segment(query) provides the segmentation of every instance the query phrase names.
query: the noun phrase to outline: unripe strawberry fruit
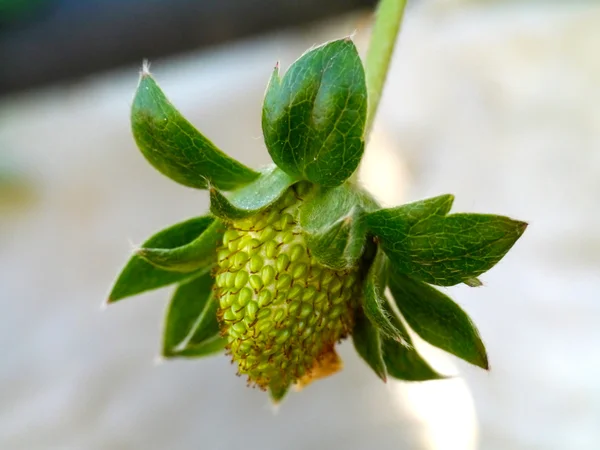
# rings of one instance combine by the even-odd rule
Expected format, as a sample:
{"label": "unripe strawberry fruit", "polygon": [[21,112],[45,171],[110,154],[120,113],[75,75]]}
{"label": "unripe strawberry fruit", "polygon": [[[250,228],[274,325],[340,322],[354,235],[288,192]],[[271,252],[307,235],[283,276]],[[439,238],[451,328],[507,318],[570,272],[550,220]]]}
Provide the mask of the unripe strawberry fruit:
{"label": "unripe strawberry fruit", "polygon": [[359,296],[358,269],[338,271],[323,267],[310,253],[301,229],[297,223],[298,209],[310,189],[307,183],[299,183],[291,188],[281,199],[268,209],[252,217],[231,222],[223,237],[223,246],[219,249],[216,279],[216,292],[219,299],[219,317],[222,333],[227,339],[227,348],[238,367],[238,373],[247,375],[249,383],[264,389],[269,387],[284,388],[293,383],[306,383],[312,377],[318,377],[329,369],[319,366],[336,360],[333,348],[336,343],[350,333],[353,323],[353,311]]}

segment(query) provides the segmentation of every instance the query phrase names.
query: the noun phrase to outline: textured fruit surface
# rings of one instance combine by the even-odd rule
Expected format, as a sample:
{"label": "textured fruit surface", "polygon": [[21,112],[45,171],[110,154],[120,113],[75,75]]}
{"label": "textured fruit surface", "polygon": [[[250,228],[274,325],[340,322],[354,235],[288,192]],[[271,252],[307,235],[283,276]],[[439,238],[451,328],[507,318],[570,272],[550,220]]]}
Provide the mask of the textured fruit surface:
{"label": "textured fruit surface", "polygon": [[218,265],[216,277],[216,287],[220,305],[218,314],[223,334],[228,340],[227,348],[238,367],[238,373],[248,375],[249,383],[262,388],[280,388],[296,382],[307,384],[313,372],[316,379],[318,368],[331,359],[334,344],[349,334],[353,324],[353,305],[358,299],[358,270],[335,271],[321,266],[310,253],[296,219],[298,208],[310,189],[307,184],[301,183],[290,188],[280,200],[267,210],[253,217],[232,222],[224,235],[223,245],[218,252]]}

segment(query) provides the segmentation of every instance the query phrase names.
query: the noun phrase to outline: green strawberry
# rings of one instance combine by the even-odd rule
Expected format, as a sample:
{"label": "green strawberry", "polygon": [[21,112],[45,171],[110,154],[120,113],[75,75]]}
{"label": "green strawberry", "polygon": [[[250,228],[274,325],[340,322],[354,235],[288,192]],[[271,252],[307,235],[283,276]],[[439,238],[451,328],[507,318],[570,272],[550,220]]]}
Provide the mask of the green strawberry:
{"label": "green strawberry", "polygon": [[227,337],[227,348],[238,365],[239,373],[247,375],[250,382],[262,388],[270,386],[287,386],[310,374],[312,368],[319,359],[332,351],[334,344],[349,334],[352,329],[354,312],[360,295],[360,281],[357,269],[337,271],[325,267],[310,253],[303,231],[298,223],[298,209],[311,187],[305,183],[300,183],[290,188],[279,201],[265,211],[249,218],[232,222],[224,233],[223,246],[217,253],[216,290],[220,305],[218,314],[223,335]]}

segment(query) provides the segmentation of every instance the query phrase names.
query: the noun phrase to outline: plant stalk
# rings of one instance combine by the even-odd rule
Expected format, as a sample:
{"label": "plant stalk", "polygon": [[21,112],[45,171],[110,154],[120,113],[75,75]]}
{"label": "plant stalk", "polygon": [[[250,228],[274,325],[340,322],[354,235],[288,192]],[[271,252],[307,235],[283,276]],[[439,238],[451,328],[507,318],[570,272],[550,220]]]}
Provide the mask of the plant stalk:
{"label": "plant stalk", "polygon": [[365,65],[366,81],[368,96],[368,108],[365,134],[366,138],[370,133],[382,93],[398,33],[401,25],[407,0],[381,0],[377,8]]}

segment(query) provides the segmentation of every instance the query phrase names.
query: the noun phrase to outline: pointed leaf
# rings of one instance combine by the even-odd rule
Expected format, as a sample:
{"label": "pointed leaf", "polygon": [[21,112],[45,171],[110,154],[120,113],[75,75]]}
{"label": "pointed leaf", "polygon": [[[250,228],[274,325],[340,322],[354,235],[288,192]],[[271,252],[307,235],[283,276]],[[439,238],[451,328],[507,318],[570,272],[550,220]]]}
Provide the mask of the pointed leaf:
{"label": "pointed leaf", "polygon": [[383,356],[388,375],[393,378],[405,381],[427,381],[447,378],[440,374],[431,367],[413,347],[409,348],[393,340],[384,338],[382,345]]}
{"label": "pointed leaf", "polygon": [[347,215],[358,206],[362,209],[368,212],[374,211],[378,209],[377,203],[365,192],[361,190],[356,186],[347,183],[341,186],[333,188],[320,188],[310,197],[305,198],[299,210],[299,218],[300,224],[305,231],[311,234],[315,234],[330,227],[331,225]]}
{"label": "pointed leaf", "polygon": [[396,327],[394,324],[394,319],[386,306],[387,300],[384,293],[387,285],[387,273],[388,269],[386,257],[381,250],[378,250],[376,257],[368,272],[364,286],[361,300],[364,313],[374,326],[378,329],[382,336],[395,340],[406,346],[410,346],[410,338],[403,327]]}
{"label": "pointed leaf", "polygon": [[226,344],[226,340],[220,337],[219,326],[216,315],[218,304],[212,293],[213,280],[210,274],[205,274],[179,286],[173,296],[167,313],[163,337],[163,347],[162,352],[165,357],[195,357],[204,356],[222,350]]}
{"label": "pointed leaf", "polygon": [[[449,286],[464,282],[470,284],[477,283],[474,279],[491,268],[508,252],[524,231],[528,224],[502,216],[479,214],[460,214],[444,215],[452,201],[437,209],[427,207],[415,208],[413,204],[391,209],[384,209],[368,214],[365,220],[370,231],[375,235],[397,271],[436,285]],[[416,203],[432,206],[442,197]]]}
{"label": "pointed leaf", "polygon": [[358,205],[349,212],[349,213],[318,233],[306,235],[307,244],[312,253],[322,265],[338,270],[355,267],[362,255],[366,240],[366,228],[361,220],[362,210]]}
{"label": "pointed leaf", "polygon": [[220,326],[217,317],[217,313],[219,305],[218,301],[213,292],[208,299],[190,334],[185,342],[185,347],[182,342],[178,347],[180,353],[187,349],[193,349],[204,344],[205,342],[213,340],[218,336],[220,336]]}
{"label": "pointed leaf", "polygon": [[[110,293],[108,303],[112,303],[127,297],[139,294],[146,291],[162,287],[191,278],[199,273],[181,273],[165,271],[152,265],[135,254],[128,262],[116,281]],[[188,220],[172,226],[157,233],[143,243],[144,247],[169,249],[179,247],[190,243],[203,233],[214,221],[213,217],[204,216]]]}
{"label": "pointed leaf", "polygon": [[264,210],[279,199],[296,180],[295,178],[287,174],[276,166],[271,166],[261,172],[261,176],[253,182],[237,190],[226,195],[213,188],[210,189],[211,212],[215,215],[225,220],[233,220],[240,219],[254,215]]}
{"label": "pointed leaf", "polygon": [[136,251],[136,254],[156,267],[169,271],[188,273],[202,269],[208,270],[217,262],[216,250],[222,241],[223,234],[225,230],[225,226],[221,221],[217,219],[199,236],[191,242],[183,246],[177,247],[173,249],[153,248],[141,248]]}
{"label": "pointed leaf", "polygon": [[198,344],[185,347],[178,351],[173,357],[190,358],[197,358],[215,355],[215,354],[220,353],[224,350],[227,344],[227,339],[220,336],[220,334],[216,334],[211,337]]}
{"label": "pointed leaf", "polygon": [[450,211],[455,197],[451,194],[444,194],[439,196],[413,202],[394,208],[383,211],[396,211],[398,215],[412,225],[424,220],[433,216],[446,216]]}
{"label": "pointed leaf", "polygon": [[437,216],[442,217],[447,215],[450,210],[455,197],[450,194],[446,194],[435,197],[406,204],[398,207],[382,209],[372,211],[365,216],[365,221],[370,230],[377,236],[384,240],[396,240],[409,234],[412,227],[417,224]]}
{"label": "pointed leaf", "polygon": [[307,52],[293,64],[281,80],[276,66],[267,90],[263,107],[262,124],[266,144],[273,161],[287,173],[323,186],[338,186],[351,176],[358,166],[364,150],[363,136],[366,117],[367,99],[364,70],[356,48],[350,39],[343,39],[324,44]]}
{"label": "pointed leaf", "polygon": [[171,356],[175,353],[175,349],[193,330],[197,321],[205,307],[211,294],[214,281],[210,274],[207,273],[179,285],[174,294],[169,305],[165,319],[165,323],[163,335],[163,347],[162,352],[165,357]]}
{"label": "pointed leaf", "polygon": [[308,247],[313,255],[325,266],[338,270],[356,266],[364,251],[366,243],[366,228],[362,219],[365,210],[373,210],[377,208],[377,204],[366,194],[354,186],[347,184],[334,188],[320,189],[311,197],[305,199],[299,210],[299,218],[300,224],[305,232]]}
{"label": "pointed leaf", "polygon": [[485,369],[489,368],[486,351],[477,329],[467,314],[447,296],[425,283],[392,271],[390,275],[389,286],[398,307],[403,316],[412,329],[427,342],[459,357],[470,363]]}
{"label": "pointed leaf", "polygon": [[132,129],[134,137],[139,148],[148,161],[160,172],[177,182],[193,188],[206,189],[209,183],[220,189],[228,190],[240,187],[256,179],[259,174],[223,153],[211,142],[194,128],[177,110],[169,101],[149,73],[144,70],[134,100],[131,113]]}
{"label": "pointed leaf", "polygon": [[382,337],[382,347],[383,357],[388,374],[394,378],[406,381],[426,381],[446,378],[431,367],[418,352],[414,346],[409,334],[401,320],[392,309],[386,300],[385,307],[388,316],[392,322],[394,327],[399,330],[402,335],[406,337],[406,345],[388,337]]}
{"label": "pointed leaf", "polygon": [[385,382],[387,381],[386,368],[383,358],[380,333],[374,325],[369,320],[364,314],[357,314],[356,320],[352,334],[353,343],[356,350],[359,355],[371,368],[375,372],[377,376]]}
{"label": "pointed leaf", "polygon": [[411,230],[409,239],[400,251],[401,257],[395,252],[394,264],[399,270],[427,282],[443,286],[449,286],[462,282],[472,283],[473,279],[489,270],[500,261],[525,231],[528,224],[501,216],[478,214],[454,214],[449,216],[418,224]]}

